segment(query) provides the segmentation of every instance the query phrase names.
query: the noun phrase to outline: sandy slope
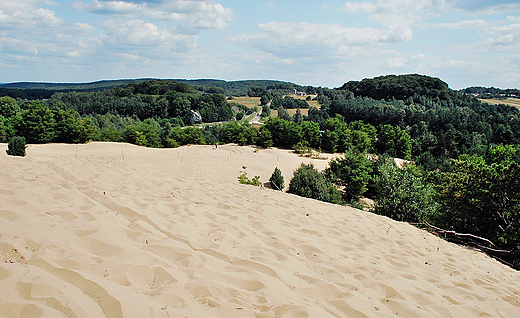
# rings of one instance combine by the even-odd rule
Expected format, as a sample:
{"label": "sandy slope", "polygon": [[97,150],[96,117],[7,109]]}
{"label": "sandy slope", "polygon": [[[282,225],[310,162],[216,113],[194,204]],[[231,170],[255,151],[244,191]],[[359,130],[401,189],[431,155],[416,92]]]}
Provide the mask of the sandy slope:
{"label": "sandy slope", "polygon": [[[31,145],[25,158],[6,156],[4,143],[0,147],[0,317],[368,317],[438,317],[518,317],[520,312],[520,274],[482,254],[456,246],[409,225],[357,210],[328,204],[266,189],[238,184],[237,177],[245,165],[249,176],[260,175],[265,182],[277,165],[285,175],[287,184],[293,170],[306,160],[282,150],[261,150],[255,153],[251,147],[223,146],[193,146],[174,149],[148,149],[125,144],[93,143],[85,145]],[[317,168],[324,169],[327,161],[315,161]]]}

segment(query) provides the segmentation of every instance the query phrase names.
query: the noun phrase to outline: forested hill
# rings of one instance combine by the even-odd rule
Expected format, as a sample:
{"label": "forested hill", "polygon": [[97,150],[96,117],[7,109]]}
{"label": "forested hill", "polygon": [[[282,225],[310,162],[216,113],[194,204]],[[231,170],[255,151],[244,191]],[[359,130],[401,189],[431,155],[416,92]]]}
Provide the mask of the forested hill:
{"label": "forested hill", "polygon": [[394,99],[401,100],[406,100],[410,98],[416,99],[420,96],[432,99],[447,99],[459,93],[450,89],[447,83],[437,78],[415,74],[408,75],[392,75],[384,76],[368,79],[364,79],[361,81],[350,81],[342,85],[339,89],[351,91],[355,96],[368,97],[378,100],[390,100]]}
{"label": "forested hill", "polygon": [[[87,92],[102,91],[109,90],[116,87],[124,87],[131,84],[146,82],[154,79],[146,78],[139,79],[106,80],[84,83],[53,83],[31,82],[21,82],[0,84],[0,96],[9,96],[14,98],[31,99],[45,99],[49,98],[56,92],[66,92],[70,91]],[[249,80],[229,81],[214,79],[166,79],[165,81],[179,82],[188,84],[194,87],[197,91],[207,93],[219,93],[227,95],[239,95],[246,94],[251,87],[264,87],[268,90],[303,90],[302,86],[293,83],[273,80]]]}

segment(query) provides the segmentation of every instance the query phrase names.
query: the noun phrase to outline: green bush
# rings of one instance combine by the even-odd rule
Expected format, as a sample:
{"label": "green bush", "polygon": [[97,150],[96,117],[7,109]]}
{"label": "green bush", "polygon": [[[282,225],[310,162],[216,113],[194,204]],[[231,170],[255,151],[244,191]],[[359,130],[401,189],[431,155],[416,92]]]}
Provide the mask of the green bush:
{"label": "green bush", "polygon": [[250,185],[259,186],[261,185],[261,182],[259,180],[260,176],[255,176],[251,181],[247,176],[247,172],[244,172],[243,174],[238,177],[239,182],[242,184]]}
{"label": "green bush", "polygon": [[294,194],[305,197],[327,202],[331,202],[331,193],[334,194],[333,187],[327,180],[324,174],[315,169],[313,164],[307,164],[309,165],[302,164],[298,169],[294,171],[293,176],[290,182],[288,192]]}
{"label": "green bush", "polygon": [[6,134],[3,122],[0,118],[0,142],[4,142],[5,138],[6,138]]}
{"label": "green bush", "polygon": [[22,157],[26,155],[26,141],[24,137],[16,136],[12,138],[11,138],[8,144],[8,148],[6,151],[8,155],[17,156],[22,156]]}
{"label": "green bush", "polygon": [[371,162],[367,159],[366,154],[360,152],[355,148],[351,148],[346,151],[344,156],[334,159],[330,162],[330,166],[325,173],[330,181],[343,189],[346,198],[351,199],[358,198],[367,191],[367,186],[370,180],[370,176],[372,172]]}
{"label": "green bush", "polygon": [[433,183],[440,206],[439,212],[433,221],[435,225],[446,229],[469,233],[489,239],[504,248],[516,250],[520,248],[520,164],[515,161],[516,150],[508,145],[497,145],[489,148],[485,156],[471,155],[461,155],[458,160],[453,159],[450,163],[452,170],[448,172],[431,172],[429,178]]}
{"label": "green bush", "polygon": [[274,171],[269,180],[271,185],[271,188],[281,191],[283,191],[284,185],[284,179],[281,173],[280,169],[279,169],[276,167]]}
{"label": "green bush", "polygon": [[429,219],[437,213],[438,205],[435,201],[434,197],[435,193],[431,185],[418,175],[418,172],[414,165],[406,165],[402,170],[397,166],[392,158],[384,157],[381,162],[378,162],[375,175],[373,180],[376,197],[374,209],[374,213],[386,216],[399,221],[419,223]]}

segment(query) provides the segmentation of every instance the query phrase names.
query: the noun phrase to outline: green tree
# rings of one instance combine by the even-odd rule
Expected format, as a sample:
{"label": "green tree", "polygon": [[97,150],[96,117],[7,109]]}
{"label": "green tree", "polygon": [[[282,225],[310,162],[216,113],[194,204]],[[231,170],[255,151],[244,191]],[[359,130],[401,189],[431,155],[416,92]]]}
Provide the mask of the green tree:
{"label": "green tree", "polygon": [[297,108],[296,112],[293,117],[293,121],[298,124],[301,124],[303,122],[304,118],[303,114],[302,113],[300,108]]}
{"label": "green tree", "polygon": [[367,186],[370,180],[370,176],[372,172],[372,163],[367,159],[366,154],[359,152],[355,147],[347,150],[344,156],[332,160],[329,167],[326,171],[326,175],[331,182],[344,189],[343,190],[347,199],[358,198],[367,191]]}
{"label": "green tree", "polygon": [[273,140],[272,135],[269,129],[264,125],[260,127],[258,135],[257,144],[262,147],[268,148],[273,146]]}
{"label": "green tree", "polygon": [[267,94],[265,94],[261,96],[260,100],[260,104],[263,106],[268,104],[270,100]]}
{"label": "green tree", "polygon": [[375,127],[369,124],[367,124],[360,120],[353,122],[349,124],[349,128],[352,132],[352,145],[357,148],[361,152],[369,152],[373,151],[373,145],[376,141],[377,131]]}
{"label": "green tree", "polygon": [[383,157],[376,165],[376,173],[373,180],[376,198],[375,200],[374,213],[387,216],[398,221],[413,222],[422,222],[426,220],[430,220],[436,213],[438,205],[435,201],[433,187],[417,174],[414,165],[405,166],[402,170],[397,166],[393,158],[387,157]]}
{"label": "green tree", "polygon": [[26,145],[25,138],[20,136],[16,136],[12,138],[11,138],[8,144],[8,148],[6,151],[8,155],[17,156],[22,156],[22,157],[26,155]]}
{"label": "green tree", "polygon": [[4,124],[2,120],[0,120],[0,142],[4,142],[6,137],[6,134]]}
{"label": "green tree", "polygon": [[323,173],[319,172],[312,163],[307,165],[303,164],[294,172],[289,184],[288,192],[299,196],[316,199],[321,201],[330,202],[331,200],[331,187]]}
{"label": "green tree", "polygon": [[202,145],[206,144],[201,130],[199,128],[193,127],[186,127],[184,130],[184,137],[183,144],[195,144]]}
{"label": "green tree", "polygon": [[302,136],[300,140],[307,141],[309,146],[316,149],[321,147],[321,138],[320,127],[318,123],[310,121],[305,121],[300,124],[301,132]]}
{"label": "green tree", "polygon": [[505,247],[515,249],[520,248],[520,164],[513,160],[513,156],[516,152],[513,147],[500,145],[491,147],[485,156],[471,155],[462,155],[456,160],[451,160],[451,172],[431,173],[430,178],[434,185],[437,193],[437,198],[441,205],[440,211],[435,220],[436,225],[449,229],[473,234],[487,238]]}
{"label": "green tree", "polygon": [[11,97],[7,96],[2,96],[4,97],[0,97],[0,117],[4,117],[7,118],[15,115],[20,109],[15,99]]}
{"label": "green tree", "polygon": [[21,121],[17,123],[18,127],[16,127],[19,133],[26,138],[27,143],[45,143],[52,142],[56,135],[56,123],[53,112],[49,108],[39,101],[36,101],[29,104],[28,109],[21,114]]}
{"label": "green tree", "polygon": [[248,94],[248,96],[253,97],[260,97],[265,95],[266,93],[267,95],[267,91],[265,87],[257,86],[253,86],[249,89]]}
{"label": "green tree", "polygon": [[269,117],[271,114],[271,109],[268,105],[264,105],[263,104],[262,109],[261,117]]}
{"label": "green tree", "polygon": [[390,156],[409,160],[411,156],[412,141],[410,135],[404,130],[397,126],[393,126],[388,124],[382,126],[377,138],[377,141],[375,145],[376,150],[381,154],[387,153]]}
{"label": "green tree", "polygon": [[325,133],[322,139],[322,147],[326,150],[330,152],[344,152],[352,146],[352,131],[348,127],[348,126],[345,122],[344,117],[340,115],[336,115],[336,117],[330,118],[326,120],[324,127]]}
{"label": "green tree", "polygon": [[168,112],[169,117],[173,118],[174,117],[180,118],[184,124],[191,124],[192,118],[191,107],[191,103],[187,96],[174,92],[169,92],[166,97],[168,101],[169,105]]}
{"label": "green tree", "polygon": [[271,135],[273,146],[288,148],[292,148],[292,146],[298,143],[301,139],[301,130],[300,126],[293,122],[288,121],[284,119],[277,117],[270,117],[265,123],[262,127],[261,134],[262,136],[264,130],[269,130]]}
{"label": "green tree", "polygon": [[289,113],[285,108],[281,107],[279,107],[278,110],[278,118],[283,119],[289,121],[293,120],[292,119],[291,115]]}
{"label": "green tree", "polygon": [[77,112],[73,110],[59,110],[54,113],[56,121],[56,141],[66,143],[84,143],[93,139],[96,134],[96,128],[93,124],[91,118],[78,118]]}
{"label": "green tree", "polygon": [[195,127],[188,127],[182,128],[177,126],[173,127],[167,139],[169,147],[174,147],[182,145],[193,144],[199,144],[203,145],[206,144],[204,138],[203,134],[201,130]]}
{"label": "green tree", "polygon": [[156,122],[150,119],[145,120],[145,121],[135,125],[131,125],[127,126],[125,131],[123,135],[126,141],[140,146],[153,147],[157,148],[162,147],[162,143],[158,132],[159,126]]}
{"label": "green tree", "polygon": [[277,168],[279,167],[275,167],[275,169],[271,176],[269,180],[273,189],[276,189],[280,191],[283,191],[284,185],[284,179],[282,174],[281,173],[280,169]]}

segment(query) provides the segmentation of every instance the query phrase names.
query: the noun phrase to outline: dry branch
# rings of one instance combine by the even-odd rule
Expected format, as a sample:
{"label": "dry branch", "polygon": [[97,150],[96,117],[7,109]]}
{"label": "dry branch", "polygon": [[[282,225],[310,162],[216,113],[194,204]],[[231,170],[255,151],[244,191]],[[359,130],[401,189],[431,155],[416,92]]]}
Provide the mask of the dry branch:
{"label": "dry branch", "polygon": [[[497,246],[489,240],[472,234],[466,234],[445,230],[432,225],[427,222],[422,223],[417,223],[413,225],[425,225],[431,230],[445,239],[454,243],[461,244],[475,248],[485,253],[503,263],[515,269],[519,270],[518,264],[518,260],[520,256],[520,250],[513,251],[497,249]],[[491,247],[482,245],[482,243],[488,243]]]}

